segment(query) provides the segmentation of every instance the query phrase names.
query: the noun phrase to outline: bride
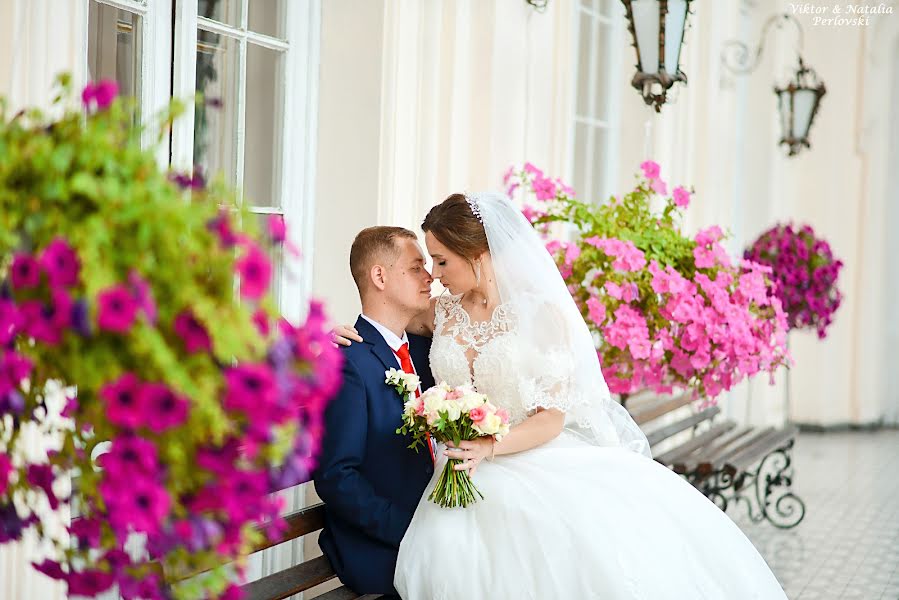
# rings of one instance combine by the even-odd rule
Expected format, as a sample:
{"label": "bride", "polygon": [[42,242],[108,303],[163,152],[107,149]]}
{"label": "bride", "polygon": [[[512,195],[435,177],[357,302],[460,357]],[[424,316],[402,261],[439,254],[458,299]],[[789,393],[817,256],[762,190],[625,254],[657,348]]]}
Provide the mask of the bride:
{"label": "bride", "polygon": [[[553,262],[527,220],[502,194],[486,193],[470,195],[454,194],[430,211],[422,225],[428,250],[433,259],[433,275],[448,291],[408,331],[433,335],[429,364],[436,380],[455,386],[470,384],[512,415],[512,431],[498,443],[487,437],[440,449],[440,460],[400,546],[394,581],[398,593],[406,600],[513,599],[786,599],[770,568],[737,526],[715,505],[675,473],[652,460],[647,439],[626,411],[609,396],[590,333]],[[466,508],[443,509],[427,499],[448,457],[463,460],[456,468],[468,471],[485,498]]]}

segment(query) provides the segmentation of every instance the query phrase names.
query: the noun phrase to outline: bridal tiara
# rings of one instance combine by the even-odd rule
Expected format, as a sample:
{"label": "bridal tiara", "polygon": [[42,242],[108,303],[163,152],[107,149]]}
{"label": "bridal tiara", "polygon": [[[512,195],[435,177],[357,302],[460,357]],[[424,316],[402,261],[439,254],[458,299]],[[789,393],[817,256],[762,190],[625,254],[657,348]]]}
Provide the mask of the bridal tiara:
{"label": "bridal tiara", "polygon": [[477,201],[466,194],[465,198],[473,214],[483,226],[483,221],[479,207]]}

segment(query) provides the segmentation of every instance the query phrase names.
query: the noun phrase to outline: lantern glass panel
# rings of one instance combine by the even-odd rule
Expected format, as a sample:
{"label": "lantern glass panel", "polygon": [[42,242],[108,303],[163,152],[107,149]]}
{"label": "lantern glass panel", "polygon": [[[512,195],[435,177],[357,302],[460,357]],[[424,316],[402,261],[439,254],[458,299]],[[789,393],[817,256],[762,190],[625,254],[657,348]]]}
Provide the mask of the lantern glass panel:
{"label": "lantern glass panel", "polygon": [[646,73],[658,73],[659,67],[659,39],[660,25],[659,21],[660,11],[658,0],[633,0],[632,7],[636,39],[639,50],[641,72]]}
{"label": "lantern glass panel", "polygon": [[687,16],[687,4],[686,0],[669,0],[665,23],[665,67],[667,72],[673,75],[677,73],[682,40]]}
{"label": "lantern glass panel", "polygon": [[794,97],[795,114],[794,121],[794,129],[797,138],[801,139],[807,136],[810,124],[812,113],[816,98],[816,91],[811,89],[800,89],[795,92]]}

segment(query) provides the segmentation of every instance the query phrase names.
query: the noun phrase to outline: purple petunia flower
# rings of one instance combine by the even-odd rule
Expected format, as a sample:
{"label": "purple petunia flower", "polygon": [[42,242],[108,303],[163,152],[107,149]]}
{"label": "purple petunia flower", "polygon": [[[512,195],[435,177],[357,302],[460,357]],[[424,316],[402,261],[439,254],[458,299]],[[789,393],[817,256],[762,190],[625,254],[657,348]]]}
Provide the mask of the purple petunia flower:
{"label": "purple petunia flower", "polygon": [[20,307],[25,333],[37,341],[52,345],[58,344],[61,340],[61,331],[53,322],[53,318],[54,314],[51,308],[48,310],[40,301],[29,301],[21,303]]}
{"label": "purple petunia flower", "polygon": [[230,216],[226,210],[221,210],[217,217],[209,221],[207,228],[217,235],[221,244],[226,248],[231,248],[238,242],[238,238],[231,228]]}
{"label": "purple petunia flower", "polygon": [[9,480],[9,476],[13,469],[12,464],[7,454],[0,452],[0,496],[5,493]]}
{"label": "purple petunia flower", "polygon": [[113,574],[97,570],[88,570],[80,572],[70,572],[66,577],[68,584],[68,591],[69,595],[78,595],[92,597],[110,588],[114,582],[114,578]]}
{"label": "purple petunia flower", "polygon": [[61,237],[57,237],[45,248],[39,259],[40,265],[46,274],[51,285],[56,286],[71,287],[77,285],[80,269],[80,262],[77,255],[68,242]]}
{"label": "purple petunia flower", "polygon": [[125,434],[117,437],[113,440],[110,451],[98,457],[98,464],[103,467],[110,479],[126,480],[130,477],[137,475],[146,476],[154,478],[159,475],[159,463],[156,446],[151,442],[134,434]]}
{"label": "purple petunia flower", "polygon": [[22,253],[18,253],[14,255],[11,267],[11,280],[13,288],[18,290],[36,288],[40,283],[40,266],[37,260],[30,255]]}
{"label": "purple petunia flower", "polygon": [[183,424],[187,418],[188,410],[188,401],[184,397],[177,394],[163,383],[149,383],[143,385],[139,393],[139,403],[143,410],[145,417],[145,424],[151,430],[157,433],[161,433],[167,429]]}
{"label": "purple petunia flower", "polygon": [[128,331],[135,321],[138,308],[138,304],[128,288],[122,285],[116,285],[101,292],[98,296],[98,326],[102,329],[117,333],[124,333]]}
{"label": "purple petunia flower", "polygon": [[71,323],[74,330],[81,336],[86,338],[91,336],[91,331],[88,305],[86,299],[79,299],[72,304],[71,315]]}

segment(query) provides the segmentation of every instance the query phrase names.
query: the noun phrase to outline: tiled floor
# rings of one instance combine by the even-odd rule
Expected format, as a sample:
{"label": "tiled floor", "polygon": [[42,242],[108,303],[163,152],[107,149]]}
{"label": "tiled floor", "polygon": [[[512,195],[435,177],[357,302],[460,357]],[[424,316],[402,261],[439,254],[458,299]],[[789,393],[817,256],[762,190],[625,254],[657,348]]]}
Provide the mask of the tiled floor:
{"label": "tiled floor", "polygon": [[765,522],[752,524],[741,507],[732,506],[728,512],[753,541],[781,582],[790,600],[899,600],[899,430],[886,430],[877,432],[801,433],[794,449],[794,491],[806,504],[806,516],[800,524],[791,530],[780,530]]}

